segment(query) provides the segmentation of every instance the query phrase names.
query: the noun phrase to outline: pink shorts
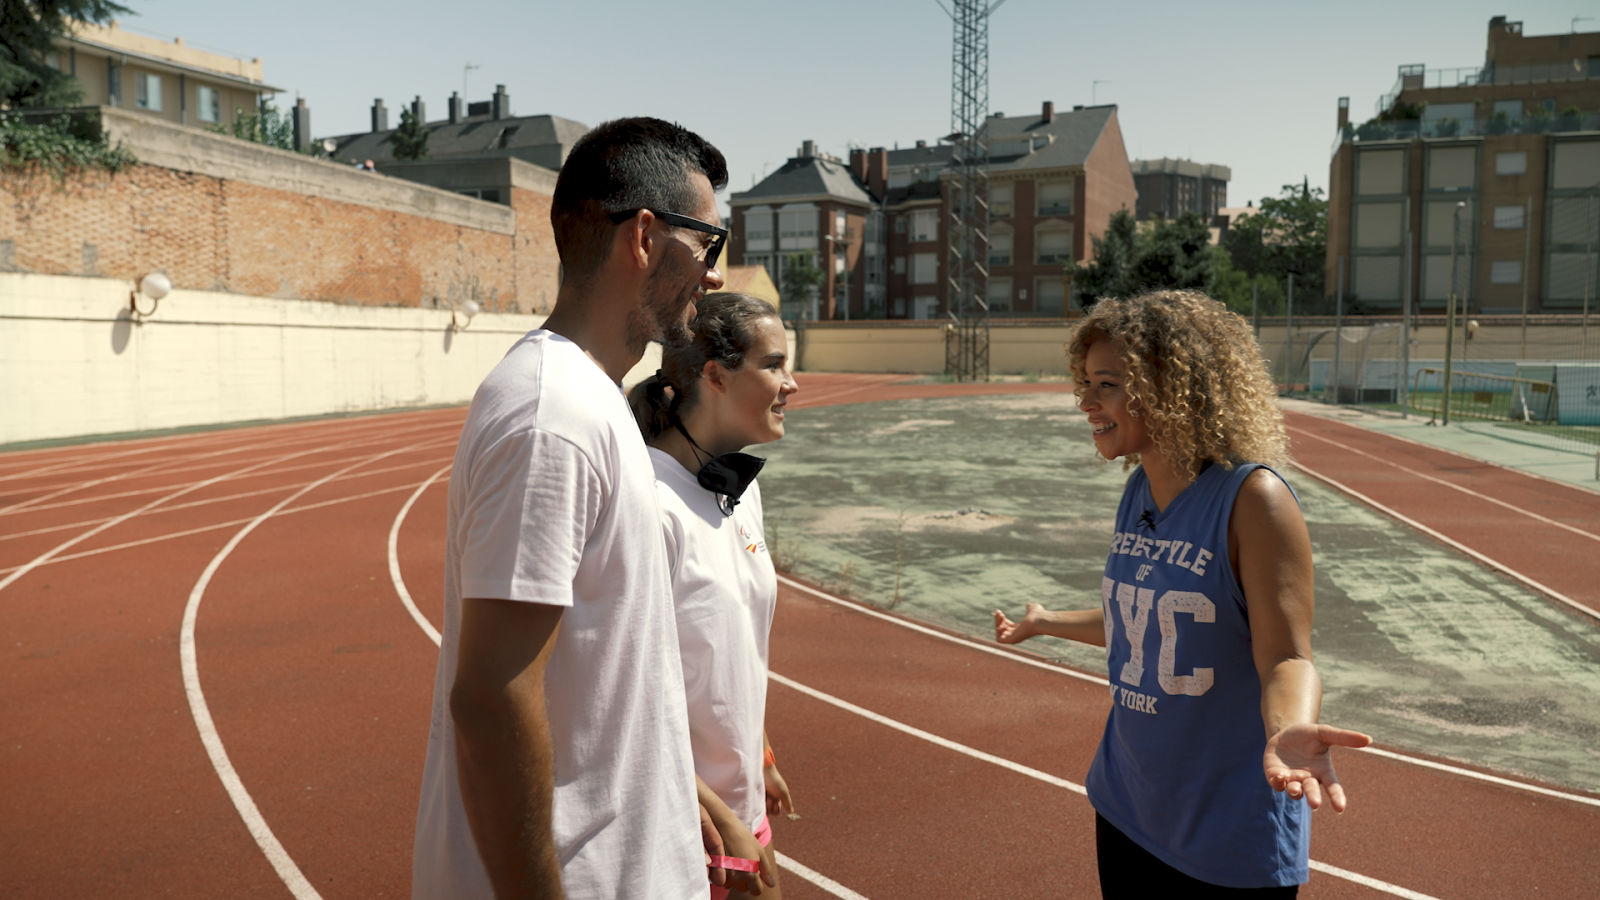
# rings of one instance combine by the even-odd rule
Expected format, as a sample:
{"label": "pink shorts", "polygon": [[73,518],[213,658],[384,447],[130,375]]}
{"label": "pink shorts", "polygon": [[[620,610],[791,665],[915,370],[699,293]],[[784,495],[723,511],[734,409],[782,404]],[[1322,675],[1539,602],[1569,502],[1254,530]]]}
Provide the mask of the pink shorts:
{"label": "pink shorts", "polygon": [[[768,817],[764,814],[753,834],[760,844],[764,847],[771,845],[772,835]],[[730,894],[730,890],[725,887],[712,884],[710,888],[710,894],[711,900],[726,900]]]}

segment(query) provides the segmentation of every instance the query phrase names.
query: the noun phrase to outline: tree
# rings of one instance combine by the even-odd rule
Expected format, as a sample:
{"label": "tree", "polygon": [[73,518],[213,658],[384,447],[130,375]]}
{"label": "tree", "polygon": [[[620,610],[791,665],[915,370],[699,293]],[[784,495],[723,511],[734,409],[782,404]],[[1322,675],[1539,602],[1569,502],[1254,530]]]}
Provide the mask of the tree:
{"label": "tree", "polygon": [[263,99],[256,113],[245,112],[243,108],[236,108],[235,120],[231,128],[219,122],[208,126],[208,131],[287,150],[294,150],[293,125],[289,116],[281,114],[270,100]]}
{"label": "tree", "polygon": [[119,14],[132,14],[131,10],[108,0],[0,0],[0,108],[8,109],[68,107],[82,103],[83,93],[78,79],[47,62],[47,56],[55,51],[54,41],[70,34],[74,21],[104,24]]}
{"label": "tree", "polygon": [[1091,236],[1092,248],[1092,262],[1083,266],[1071,265],[1067,267],[1073,283],[1078,289],[1082,304],[1086,307],[1103,297],[1126,297],[1138,291],[1138,283],[1135,275],[1139,238],[1136,224],[1131,213],[1125,207],[1112,215],[1103,236]]}
{"label": "tree", "polygon": [[397,160],[414,160],[427,159],[429,155],[428,140],[431,132],[424,123],[420,122],[410,109],[402,109],[400,126],[391,137],[392,153]]}
{"label": "tree", "polygon": [[1213,279],[1209,226],[1196,213],[1186,212],[1174,220],[1156,219],[1147,230],[1140,230],[1129,211],[1122,209],[1112,215],[1104,235],[1092,237],[1093,257],[1088,265],[1066,267],[1085,307],[1105,297],[1126,297],[1146,290],[1169,289],[1210,290]]}
{"label": "tree", "polygon": [[810,251],[788,254],[784,259],[780,290],[781,301],[786,304],[806,304],[814,297],[817,290],[825,281],[825,274],[814,262],[814,254]]}
{"label": "tree", "polygon": [[1295,275],[1296,306],[1308,312],[1324,311],[1324,305],[1330,308],[1326,280],[1327,228],[1327,202],[1321,188],[1311,190],[1307,183],[1300,186],[1285,185],[1279,197],[1261,199],[1258,213],[1234,220],[1224,243],[1234,265],[1252,277],[1263,277],[1282,286],[1290,273]]}
{"label": "tree", "polygon": [[1136,279],[1146,290],[1159,288],[1207,290],[1211,286],[1213,271],[1209,226],[1196,212],[1188,211],[1173,220],[1157,219],[1152,229],[1143,236],[1138,260],[1134,269]]}
{"label": "tree", "polygon": [[1243,270],[1234,267],[1228,250],[1224,246],[1212,247],[1211,259],[1213,272],[1208,294],[1234,312],[1247,317],[1251,316],[1253,311],[1263,315],[1281,315],[1285,308],[1285,284],[1273,282],[1267,275],[1251,276]]}

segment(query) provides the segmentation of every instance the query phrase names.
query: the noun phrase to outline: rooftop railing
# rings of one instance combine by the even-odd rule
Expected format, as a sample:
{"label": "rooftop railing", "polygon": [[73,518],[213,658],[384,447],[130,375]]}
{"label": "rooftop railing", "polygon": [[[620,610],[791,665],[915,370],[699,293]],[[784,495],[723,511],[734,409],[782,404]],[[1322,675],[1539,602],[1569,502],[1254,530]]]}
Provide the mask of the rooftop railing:
{"label": "rooftop railing", "polygon": [[1600,111],[1577,114],[1531,115],[1515,118],[1503,113],[1488,117],[1457,119],[1447,117],[1433,120],[1408,120],[1372,121],[1361,124],[1347,124],[1337,132],[1332,151],[1335,155],[1343,143],[1380,141],[1407,140],[1422,138],[1440,138],[1600,131]]}
{"label": "rooftop railing", "polygon": [[1584,59],[1573,59],[1568,61],[1507,66],[1462,67],[1442,69],[1427,69],[1419,65],[1400,66],[1395,84],[1390,92],[1378,99],[1376,109],[1380,115],[1392,108],[1395,101],[1403,91],[1409,91],[1480,85],[1504,85],[1541,82],[1579,81],[1600,78],[1600,71],[1594,63]]}

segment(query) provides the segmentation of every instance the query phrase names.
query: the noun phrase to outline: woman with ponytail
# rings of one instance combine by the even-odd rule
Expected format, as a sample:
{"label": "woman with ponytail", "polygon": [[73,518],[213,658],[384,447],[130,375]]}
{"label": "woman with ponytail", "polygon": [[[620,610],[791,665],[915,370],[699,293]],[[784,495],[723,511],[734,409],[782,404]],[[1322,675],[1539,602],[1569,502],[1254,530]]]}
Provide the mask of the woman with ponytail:
{"label": "woman with ponytail", "polygon": [[[764,729],[768,638],[776,602],[776,575],[764,541],[761,499],[755,478],[764,461],[740,450],[783,437],[786,400],[799,389],[791,375],[785,331],[774,307],[758,298],[734,292],[705,295],[684,339],[668,341],[658,373],[633,388],[629,398],[655,467],[662,506],[700,800],[722,840],[728,866],[712,867],[713,881],[727,880],[734,894],[780,898],[767,815],[794,811],[789,791],[778,769]],[[739,859],[759,864],[759,875],[739,870]],[[713,883],[712,898],[729,897],[729,889]]]}

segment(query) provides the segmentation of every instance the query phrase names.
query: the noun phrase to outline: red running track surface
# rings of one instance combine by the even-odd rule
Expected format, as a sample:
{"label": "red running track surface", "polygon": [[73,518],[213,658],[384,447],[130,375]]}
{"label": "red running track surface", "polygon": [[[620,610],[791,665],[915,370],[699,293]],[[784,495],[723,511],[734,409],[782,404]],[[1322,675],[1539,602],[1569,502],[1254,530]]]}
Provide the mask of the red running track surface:
{"label": "red running track surface", "polygon": [[[401,604],[389,575],[388,535],[408,497],[449,463],[463,412],[457,408],[0,455],[0,604],[4,604],[0,755],[0,873],[6,897],[161,896],[288,896],[289,889],[230,796],[197,727],[182,668],[185,609],[194,610],[193,646],[197,686],[227,765],[282,852],[279,866],[323,898],[408,896],[410,847],[436,660],[435,646]],[[1102,686],[1014,655],[907,629],[895,619],[783,587],[773,643],[770,727],[802,818],[774,823],[778,851],[866,897],[1093,896],[1092,817],[1084,798],[1062,783],[1081,783],[1108,707]],[[1353,752],[1340,760],[1353,805],[1344,817],[1318,813],[1313,859],[1428,896],[1600,895],[1600,807]],[[440,621],[444,480],[422,491],[398,532],[397,558],[404,583],[426,619]],[[1066,385],[892,385],[893,377],[803,375],[800,405],[1013,389],[1066,390]],[[1302,896],[1317,898],[1390,896],[1347,879],[1317,872]],[[830,895],[791,873],[784,892],[796,900]],[[856,705],[889,721],[845,710],[791,684]],[[1406,480],[1381,493],[1394,503]],[[1449,516],[1423,520],[1444,530]]]}

